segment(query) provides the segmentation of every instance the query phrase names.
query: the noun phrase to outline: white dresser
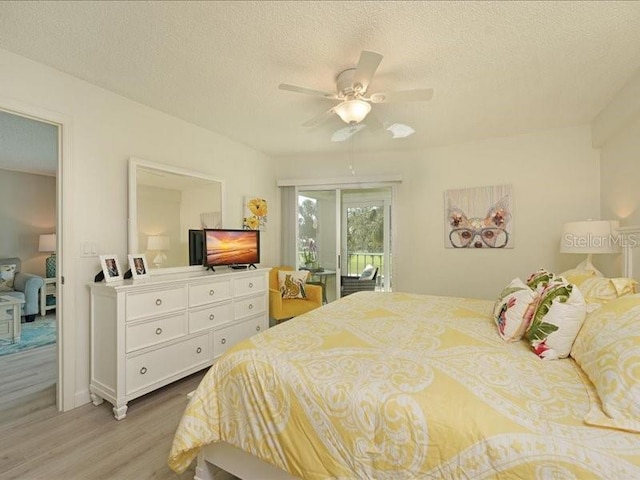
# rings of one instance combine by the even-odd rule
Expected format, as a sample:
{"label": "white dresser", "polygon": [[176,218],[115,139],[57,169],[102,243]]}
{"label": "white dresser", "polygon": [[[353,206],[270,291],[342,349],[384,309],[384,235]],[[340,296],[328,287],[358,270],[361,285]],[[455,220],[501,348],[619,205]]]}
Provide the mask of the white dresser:
{"label": "white dresser", "polygon": [[200,271],[176,274],[165,274],[139,280],[126,280],[117,284],[91,283],[91,368],[90,391],[93,404],[98,405],[105,399],[112,403],[115,418],[119,420],[126,416],[128,401],[211,365],[214,359],[238,342],[268,328],[268,268],[255,270],[212,272]]}

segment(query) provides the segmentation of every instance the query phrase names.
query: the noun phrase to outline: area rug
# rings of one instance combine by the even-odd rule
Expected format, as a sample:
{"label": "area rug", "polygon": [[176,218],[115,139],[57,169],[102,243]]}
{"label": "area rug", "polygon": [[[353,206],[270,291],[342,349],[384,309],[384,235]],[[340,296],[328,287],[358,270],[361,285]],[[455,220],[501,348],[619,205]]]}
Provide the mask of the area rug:
{"label": "area rug", "polygon": [[55,315],[49,315],[45,317],[38,317],[34,322],[24,323],[21,324],[21,341],[12,344],[10,340],[0,340],[0,356],[20,352],[55,343],[56,341],[56,320]]}

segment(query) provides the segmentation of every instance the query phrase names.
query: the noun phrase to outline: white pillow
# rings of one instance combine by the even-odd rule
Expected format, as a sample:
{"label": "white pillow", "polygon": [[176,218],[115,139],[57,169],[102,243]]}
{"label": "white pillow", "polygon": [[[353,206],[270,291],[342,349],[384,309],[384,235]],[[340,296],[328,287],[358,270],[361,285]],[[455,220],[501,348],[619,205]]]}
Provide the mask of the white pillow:
{"label": "white pillow", "polygon": [[0,291],[10,291],[14,290],[14,280],[16,269],[16,264],[8,264],[6,265],[0,265]]}
{"label": "white pillow", "polygon": [[360,275],[358,280],[372,280],[374,275],[376,272],[376,268],[370,264],[367,264],[367,265]]}
{"label": "white pillow", "polygon": [[534,315],[538,301],[539,295],[530,288],[519,278],[515,278],[510,283],[501,293],[494,307],[494,318],[500,335],[506,342],[512,342],[520,340],[526,331]]}
{"label": "white pillow", "polygon": [[580,290],[574,285],[569,283],[562,277],[557,277],[548,284],[542,291],[536,311],[526,336],[534,352],[543,359],[553,359],[566,358],[570,353],[572,346],[585,319],[587,311],[586,303]]}

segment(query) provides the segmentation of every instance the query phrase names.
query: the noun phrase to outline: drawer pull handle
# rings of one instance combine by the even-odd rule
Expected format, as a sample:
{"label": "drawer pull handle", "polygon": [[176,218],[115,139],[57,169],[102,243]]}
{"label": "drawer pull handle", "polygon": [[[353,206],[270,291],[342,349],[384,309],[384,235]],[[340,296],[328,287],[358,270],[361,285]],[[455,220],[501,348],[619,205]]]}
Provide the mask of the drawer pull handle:
{"label": "drawer pull handle", "polygon": [[249,288],[253,288],[253,283],[250,282],[249,284]]}
{"label": "drawer pull handle", "polygon": [[252,310],[253,308],[253,304],[249,304],[248,306],[249,310]]}
{"label": "drawer pull handle", "polygon": [[214,314],[210,314],[209,316],[209,320],[213,320],[215,319],[215,315]]}
{"label": "drawer pull handle", "polygon": [[145,374],[147,373],[147,369],[146,367],[142,367],[140,370],[140,374],[144,375]]}
{"label": "drawer pull handle", "polygon": [[261,329],[262,328],[258,325],[256,328],[256,332],[257,330],[259,332]]}
{"label": "drawer pull handle", "polygon": [[158,307],[159,306],[162,304],[162,301],[159,297],[158,299],[156,299],[155,303]]}
{"label": "drawer pull handle", "polygon": [[209,292],[209,295],[212,296],[216,293],[215,292],[212,288]]}
{"label": "drawer pull handle", "polygon": [[202,352],[202,348],[200,347],[198,347],[196,351],[197,354],[200,354]]}
{"label": "drawer pull handle", "polygon": [[163,328],[158,327],[155,331],[156,335],[161,335],[163,330],[161,329]]}
{"label": "drawer pull handle", "polygon": [[221,340],[221,344],[226,344],[226,338],[222,338]]}

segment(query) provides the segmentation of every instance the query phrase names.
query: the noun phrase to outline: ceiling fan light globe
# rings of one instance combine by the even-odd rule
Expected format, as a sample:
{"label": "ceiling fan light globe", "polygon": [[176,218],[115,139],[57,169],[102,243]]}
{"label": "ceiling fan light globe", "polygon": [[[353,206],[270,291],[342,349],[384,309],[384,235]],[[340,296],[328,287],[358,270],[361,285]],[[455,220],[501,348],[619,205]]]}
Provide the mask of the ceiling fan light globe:
{"label": "ceiling fan light globe", "polygon": [[334,108],[335,113],[347,124],[357,124],[363,120],[371,110],[371,106],[368,102],[361,100],[353,99],[341,103]]}

